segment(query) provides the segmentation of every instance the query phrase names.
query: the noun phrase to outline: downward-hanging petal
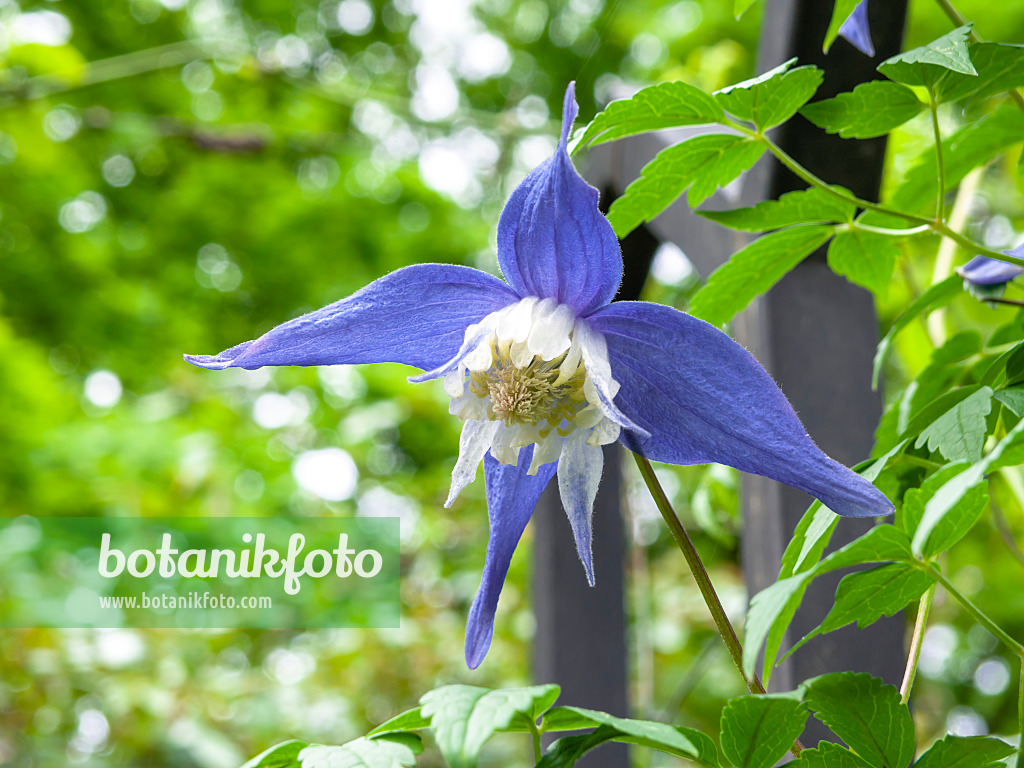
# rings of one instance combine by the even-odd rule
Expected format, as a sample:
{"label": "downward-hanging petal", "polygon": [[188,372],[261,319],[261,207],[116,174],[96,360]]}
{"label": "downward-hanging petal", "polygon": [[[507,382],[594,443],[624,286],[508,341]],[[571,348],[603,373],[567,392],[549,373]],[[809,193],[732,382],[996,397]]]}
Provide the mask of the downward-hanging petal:
{"label": "downward-hanging petal", "polygon": [[622,301],[599,311],[589,319],[592,328],[605,336],[613,374],[622,387],[615,401],[626,415],[652,434],[646,439],[624,431],[621,439],[628,447],[653,460],[679,464],[717,462],[786,483],[815,496],[836,513],[851,516],[877,516],[892,513],[892,503],[870,483],[825,455],[810,439],[788,401],[771,378],[748,352],[714,327],[663,305]]}
{"label": "downward-hanging petal", "polygon": [[517,466],[501,464],[488,453],[484,460],[490,531],[485,565],[480,588],[468,615],[465,649],[466,662],[471,669],[478,667],[483,660],[490,646],[497,602],[506,577],[512,556],[540,496],[555,472],[555,464],[542,465],[534,476],[526,473],[531,464],[533,445],[522,450]]}
{"label": "downward-hanging petal", "polygon": [[579,430],[565,441],[557,466],[558,485],[562,504],[572,528],[578,553],[585,570],[588,582],[592,587],[595,582],[592,561],[592,524],[593,508],[603,469],[603,449],[599,446],[593,446],[586,443],[587,434]]}
{"label": "downward-hanging petal", "polygon": [[[1016,265],[983,256],[977,256],[965,265],[957,269],[957,273],[966,280],[976,285],[983,286],[999,285],[1010,281],[1024,273],[1024,268]],[[1009,255],[1024,259],[1024,244],[1015,249],[1003,252]]]}
{"label": "downward-hanging petal", "polygon": [[279,325],[258,339],[240,344],[217,355],[186,355],[185,359],[197,366],[217,370],[233,367],[253,369],[265,366],[295,365],[301,366],[386,362],[403,363],[425,369],[435,368],[454,355],[462,343],[466,328],[489,314],[520,299],[500,279],[478,270],[461,266],[434,264],[419,264],[400,269],[375,281],[347,298]]}
{"label": "downward-hanging petal", "polygon": [[567,150],[569,131],[578,110],[574,96],[574,84],[570,84],[565,94],[561,137],[555,154],[535,169],[514,191],[501,214],[498,231],[498,262],[505,277],[516,293],[555,299],[558,303],[572,305],[577,315],[584,315],[611,301],[621,281],[623,265],[617,240],[610,226],[598,208],[598,191],[586,183],[575,170]]}
{"label": "downward-hanging petal", "polygon": [[861,0],[840,28],[839,35],[843,37],[864,54],[873,57],[876,53],[871,37],[868,16],[868,0]]}

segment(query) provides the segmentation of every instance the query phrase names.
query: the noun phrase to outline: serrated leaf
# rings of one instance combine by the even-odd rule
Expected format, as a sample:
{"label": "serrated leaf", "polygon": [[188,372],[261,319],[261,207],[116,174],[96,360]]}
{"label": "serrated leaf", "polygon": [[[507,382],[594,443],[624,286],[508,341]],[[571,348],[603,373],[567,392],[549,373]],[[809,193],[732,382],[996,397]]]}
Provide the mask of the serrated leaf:
{"label": "serrated leaf", "polygon": [[786,754],[793,743],[801,734],[809,713],[802,702],[790,694],[768,694],[755,696],[744,696],[730,700],[722,712],[720,741],[723,753],[733,764],[742,768],[771,768]]}
{"label": "serrated leaf", "polygon": [[611,740],[618,734],[614,728],[600,728],[591,732],[560,738],[548,747],[542,758],[537,764],[537,768],[570,768],[589,751]]}
{"label": "serrated leaf", "polygon": [[[947,192],[956,187],[972,169],[987,164],[1000,153],[1019,143],[1024,132],[1024,114],[1013,104],[1003,104],[987,116],[971,122],[942,142],[946,185]],[[891,205],[896,209],[913,212],[932,207],[937,195],[936,153],[932,147],[923,152],[908,171],[903,181],[893,194]]]}
{"label": "serrated leaf", "polygon": [[843,201],[818,188],[810,188],[784,194],[777,200],[769,200],[761,202],[752,207],[721,211],[711,211],[699,210],[695,212],[704,217],[730,228],[743,231],[767,231],[805,223],[847,222],[852,220],[856,212],[855,205]]}
{"label": "serrated leaf", "polygon": [[915,764],[915,768],[996,768],[1001,765],[1000,761],[1014,753],[1014,747],[999,739],[988,737],[963,737],[948,735],[929,748]]}
{"label": "serrated leaf", "polygon": [[930,544],[929,540],[932,534],[943,522],[944,518],[954,512],[967,494],[984,479],[986,473],[1005,465],[1001,462],[1003,455],[1024,441],[1024,420],[1022,420],[999,442],[993,450],[980,461],[973,464],[944,484],[927,503],[920,522],[913,537],[912,545],[915,555],[922,556]]}
{"label": "serrated leaf", "polygon": [[430,720],[437,744],[450,768],[473,768],[486,741],[497,731],[507,728],[516,716],[536,717],[552,700],[552,690],[557,697],[557,686],[543,685],[514,689],[491,690],[475,686],[449,685],[429,692],[420,699],[422,715]]}
{"label": "serrated leaf", "polygon": [[929,451],[937,451],[949,461],[976,461],[980,460],[987,435],[987,417],[991,411],[994,392],[990,387],[984,386],[943,414],[921,432],[915,444],[916,449],[926,445]]}
{"label": "serrated leaf", "polygon": [[978,73],[978,77],[973,77],[950,73],[939,82],[936,88],[936,95],[942,101],[955,101],[969,96],[973,102],[1024,85],[1024,46],[985,42],[971,45],[969,49],[971,60]]}
{"label": "serrated leaf", "polygon": [[[982,516],[989,500],[986,484],[982,482],[969,489],[938,523],[932,531],[922,549],[922,555],[929,558],[944,552],[966,535]],[[921,498],[912,502],[915,506],[907,514],[908,524],[916,518],[919,527],[927,502],[935,493],[922,494]],[[965,465],[955,465],[963,469]]]}
{"label": "serrated leaf", "polygon": [[948,303],[960,293],[960,279],[954,275],[939,283],[932,285],[927,291],[912,302],[896,320],[879,343],[874,358],[872,378],[872,388],[877,389],[882,368],[889,349],[896,336],[911,322],[919,316]]}
{"label": "serrated leaf", "polygon": [[924,46],[895,55],[879,65],[877,69],[888,78],[905,85],[934,86],[946,71],[958,72],[969,75],[978,75],[971,61],[968,43],[971,29],[970,24],[960,27]]}
{"label": "serrated leaf", "polygon": [[872,768],[870,764],[849,750],[836,744],[823,741],[816,748],[803,750],[799,759],[789,764],[788,768]]}
{"label": "serrated leaf", "polygon": [[306,747],[299,753],[298,758],[301,768],[408,768],[415,766],[416,756],[422,749],[422,744],[417,735],[409,733],[398,733],[376,738],[363,737],[339,746],[314,745]]}
{"label": "serrated leaf", "polygon": [[245,763],[241,768],[292,768],[298,765],[298,755],[308,744],[298,740],[289,740],[271,747]]}
{"label": "serrated leaf", "polygon": [[893,237],[864,231],[857,228],[841,232],[834,237],[828,249],[827,260],[830,268],[837,274],[845,277],[852,282],[866,288],[880,298],[885,298],[897,260],[900,254]]}
{"label": "serrated leaf", "polygon": [[766,646],[761,678],[768,681],[780,649],[785,629],[790,623],[811,580],[821,574],[847,566],[875,562],[904,561],[913,559],[907,534],[891,525],[878,525],[865,534],[817,563],[814,567],[778,581],[755,595],[751,600],[745,626],[746,636],[743,652],[744,670],[749,677],[753,672],[761,647]]}
{"label": "serrated leaf", "polygon": [[805,683],[805,700],[817,718],[864,760],[876,768],[905,768],[913,760],[915,749],[915,728],[909,709],[901,703],[899,691],[895,687],[886,685],[880,680],[864,673],[839,672],[821,676]]}
{"label": "serrated leaf", "polygon": [[608,213],[608,219],[617,235],[622,238],[641,223],[653,219],[677,198],[688,190],[688,203],[695,208],[718,188],[734,180],[743,171],[751,167],[765,150],[763,145],[749,138],[734,134],[708,134],[693,138],[663,150],[641,170],[641,176],[629,185],[622,196],[614,201]]}
{"label": "serrated leaf", "polygon": [[834,230],[831,226],[808,225],[784,229],[765,235],[731,256],[727,262],[712,273],[707,282],[693,297],[689,313],[718,327],[730,320],[756,297],[769,289],[790,270],[827,241]]}
{"label": "serrated leaf", "polygon": [[886,134],[911,119],[924,110],[925,106],[909,88],[894,82],[878,80],[858,85],[853,91],[840,94],[833,98],[808,104],[799,111],[802,115],[829,133],[838,133],[841,138],[870,138]]}
{"label": "serrated leaf", "polygon": [[838,36],[839,31],[845,22],[850,16],[860,0],[835,0],[833,11],[828,29],[824,38],[822,50],[827,53]]}
{"label": "serrated leaf", "polygon": [[585,146],[594,146],[625,137],[655,130],[684,126],[720,122],[725,116],[712,96],[693,86],[679,80],[655,85],[639,90],[632,98],[613,101],[591,121],[573,152]]}
{"label": "serrated leaf", "polygon": [[805,66],[789,70],[790,61],[756,78],[718,91],[713,95],[720,106],[735,117],[752,122],[763,132],[787,120],[816,93],[822,82],[823,72],[815,67]]}
{"label": "serrated leaf", "polygon": [[840,581],[835,594],[835,602],[829,613],[819,626],[806,635],[787,653],[787,657],[814,637],[834,631],[855,621],[860,630],[885,616],[892,616],[920,597],[933,583],[930,576],[916,567],[905,563],[894,563],[847,575]]}

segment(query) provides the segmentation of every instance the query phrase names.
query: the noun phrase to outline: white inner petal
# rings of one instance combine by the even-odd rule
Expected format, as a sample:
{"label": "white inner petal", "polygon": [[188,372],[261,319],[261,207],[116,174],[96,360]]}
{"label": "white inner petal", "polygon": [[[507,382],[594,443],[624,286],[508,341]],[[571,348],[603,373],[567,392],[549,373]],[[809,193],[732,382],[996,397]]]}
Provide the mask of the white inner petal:
{"label": "white inner petal", "polygon": [[445,503],[445,508],[450,507],[461,491],[475,479],[479,464],[490,447],[495,434],[500,426],[500,422],[488,421],[475,421],[471,420],[465,422],[460,438],[460,447],[459,456],[452,474],[452,482],[448,498]]}
{"label": "white inner petal", "polygon": [[558,305],[548,310],[544,303],[552,300],[546,299],[540,304],[527,342],[531,352],[535,355],[546,361],[552,360],[568,350],[571,344],[570,334],[576,321],[574,310],[568,305]]}

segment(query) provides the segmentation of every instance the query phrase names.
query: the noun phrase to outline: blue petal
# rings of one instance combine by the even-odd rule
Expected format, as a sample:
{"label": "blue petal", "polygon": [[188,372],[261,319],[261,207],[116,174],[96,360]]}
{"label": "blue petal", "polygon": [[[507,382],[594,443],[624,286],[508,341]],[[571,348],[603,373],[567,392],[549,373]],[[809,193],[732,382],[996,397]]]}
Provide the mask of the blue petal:
{"label": "blue petal", "polygon": [[[957,273],[966,280],[976,285],[983,286],[997,285],[1009,282],[1018,276],[1024,273],[1024,268],[1016,265],[983,256],[977,256],[965,265],[957,269]],[[1024,259],[1024,244],[1011,251],[1003,251],[1008,255]]]}
{"label": "blue petal", "polygon": [[611,301],[622,279],[622,258],[617,239],[607,221],[598,209],[598,191],[583,180],[572,165],[567,149],[569,131],[578,109],[574,97],[574,84],[570,84],[565,95],[561,138],[555,154],[532,172],[513,192],[500,217],[498,233],[498,261],[503,274],[514,290],[522,296],[533,295],[569,304],[583,316]]}
{"label": "blue petal", "polygon": [[868,481],[826,456],[810,439],[792,407],[769,375],[748,352],[716,328],[666,306],[640,302],[620,302],[603,309],[590,318],[591,327],[605,335],[613,376],[622,386],[615,400],[625,414],[652,434],[646,439],[625,431],[620,439],[626,446],[653,460],[677,464],[720,463],[783,482],[813,495],[839,515],[867,517],[891,514],[894,506]]}
{"label": "blue petal", "polygon": [[875,54],[875,49],[871,39],[868,17],[868,0],[862,0],[856,7],[840,28],[839,35],[843,37],[859,50],[872,58]]}
{"label": "blue petal", "polygon": [[397,362],[428,369],[438,366],[454,355],[462,343],[465,329],[485,316],[520,299],[501,280],[484,272],[463,266],[420,264],[403,268],[381,278],[348,297],[321,309],[283,323],[256,340],[242,343],[216,355],[185,355],[187,361],[200,367],[216,370],[232,367],[251,369],[287,365],[303,366],[387,362]]}
{"label": "blue petal", "polygon": [[503,465],[487,453],[484,462],[490,529],[490,533],[482,582],[468,615],[465,651],[466,662],[471,669],[478,667],[483,660],[491,644],[494,618],[499,596],[505,580],[512,556],[540,496],[556,471],[556,462],[542,465],[535,476],[526,474],[532,459],[533,445],[520,450],[518,466]]}

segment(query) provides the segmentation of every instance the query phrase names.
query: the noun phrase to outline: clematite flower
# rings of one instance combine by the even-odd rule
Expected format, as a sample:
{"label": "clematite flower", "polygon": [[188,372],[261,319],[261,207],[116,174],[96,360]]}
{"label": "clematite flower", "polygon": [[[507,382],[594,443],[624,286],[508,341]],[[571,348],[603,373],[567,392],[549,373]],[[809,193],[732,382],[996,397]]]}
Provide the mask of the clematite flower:
{"label": "clematite flower", "polygon": [[861,52],[871,57],[875,56],[875,50],[871,37],[868,19],[868,0],[861,0],[844,22],[840,28],[839,35],[843,37]]}
{"label": "clematite flower", "polygon": [[613,302],[624,269],[617,240],[598,207],[598,193],[576,173],[566,146],[577,108],[572,83],[565,94],[561,135],[557,150],[513,191],[498,224],[498,262],[506,281],[463,265],[419,264],[397,270],[340,301],[276,327],[263,336],[211,356],[185,356],[190,363],[211,369],[399,362],[425,370],[412,383],[442,378],[452,412],[464,422],[447,507],[474,478],[482,461],[491,530],[482,580],[468,617],[465,658],[471,669],[480,665],[490,645],[497,602],[513,554],[542,491],[555,476],[588,582],[595,582],[591,555],[592,511],[603,466],[602,446],[617,441],[652,460],[685,465],[718,462],[789,484],[815,496],[840,515],[871,516],[890,514],[893,505],[872,485],[816,448],[783,394],[753,357],[718,329],[667,306],[644,302]]}
{"label": "clematite flower", "polygon": [[[957,274],[966,281],[978,286],[995,286],[1007,283],[1024,273],[1024,268],[1010,263],[1001,261],[985,256],[977,256],[966,264],[957,268]],[[1007,255],[1024,259],[1024,243],[1013,250],[1003,251]]]}

